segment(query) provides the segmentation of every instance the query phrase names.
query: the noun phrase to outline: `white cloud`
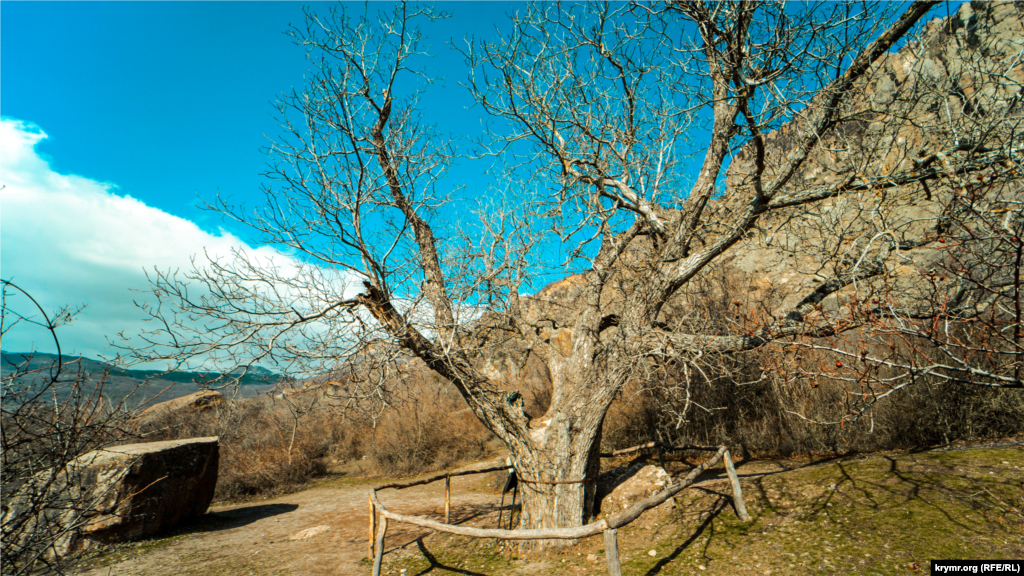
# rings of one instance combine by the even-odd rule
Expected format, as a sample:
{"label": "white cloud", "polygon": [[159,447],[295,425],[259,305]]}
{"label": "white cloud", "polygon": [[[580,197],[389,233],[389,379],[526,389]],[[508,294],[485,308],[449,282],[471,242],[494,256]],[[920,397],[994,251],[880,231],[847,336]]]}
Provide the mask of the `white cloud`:
{"label": "white cloud", "polygon": [[[239,248],[261,261],[272,260],[284,270],[294,269],[298,262],[268,247],[252,248],[228,232],[208,233],[190,221],[159,210],[127,195],[119,195],[114,184],[54,172],[34,147],[48,136],[36,125],[4,117],[0,121],[0,207],[0,276],[29,291],[48,311],[65,304],[87,304],[86,312],[60,333],[63,351],[94,357],[107,353],[105,339],[121,332],[138,333],[143,326],[141,313],[132,302],[145,297],[136,291],[149,287],[143,269],[190,269],[192,255],[229,257],[233,248]],[[41,351],[53,351],[45,332],[16,329],[4,337],[3,349],[21,352],[35,347]]]}

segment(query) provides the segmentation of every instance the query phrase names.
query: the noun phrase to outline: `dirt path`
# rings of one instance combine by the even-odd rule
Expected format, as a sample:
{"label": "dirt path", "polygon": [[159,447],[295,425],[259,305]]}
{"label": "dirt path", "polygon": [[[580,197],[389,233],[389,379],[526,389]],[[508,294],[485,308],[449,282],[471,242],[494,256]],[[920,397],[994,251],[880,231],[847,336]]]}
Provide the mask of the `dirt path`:
{"label": "dirt path", "polygon": [[[367,564],[359,565],[366,555],[368,530],[368,488],[379,483],[334,481],[316,485],[308,490],[258,502],[214,507],[200,522],[177,535],[115,548],[91,559],[79,574],[83,576],[216,576],[298,574],[316,576],[361,574],[368,571]],[[452,478],[453,521],[486,522],[489,514],[497,512],[499,497],[485,488],[483,475]],[[380,499],[396,512],[430,516],[443,521],[444,492],[443,481],[404,490],[386,490],[380,494]],[[400,524],[388,528],[386,550],[403,546],[431,532]],[[480,463],[471,467],[484,467],[489,463]]]}

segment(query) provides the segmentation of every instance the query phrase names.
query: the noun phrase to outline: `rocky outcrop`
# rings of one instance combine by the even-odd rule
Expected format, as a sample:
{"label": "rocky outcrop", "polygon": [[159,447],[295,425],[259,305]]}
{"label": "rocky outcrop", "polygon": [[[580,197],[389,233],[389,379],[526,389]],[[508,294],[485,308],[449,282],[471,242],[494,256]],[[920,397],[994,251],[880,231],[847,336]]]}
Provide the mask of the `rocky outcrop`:
{"label": "rocky outcrop", "polygon": [[[1019,2],[974,2],[962,4],[954,15],[927,22],[916,41],[881,58],[847,101],[840,124],[824,137],[782,193],[796,195],[854,178],[858,181],[883,181],[916,168],[922,159],[960,147],[978,157],[1013,142],[1014,118],[1024,77],[1024,10]],[[885,190],[868,190],[774,213],[762,219],[758,230],[717,264],[738,272],[749,285],[749,299],[760,302],[775,294],[774,313],[786,310],[849,262],[839,255],[848,254],[854,259],[873,258],[882,237],[901,245],[901,265],[892,267],[886,280],[890,292],[911,295],[921,280],[920,271],[935,268],[941,253],[920,242],[940,235],[952,215],[950,198],[958,185],[943,157],[931,164],[943,175],[926,187],[916,183]],[[806,121],[814,102],[793,121],[766,135],[765,180],[770,182],[805,132]],[[728,172],[729,187],[740,190],[751,185],[754,151],[749,145],[738,153]],[[1020,197],[1020,182],[990,191],[987,199]],[[734,207],[725,202],[713,206],[723,222]],[[822,303],[827,309],[837,298]],[[987,177],[980,169],[976,176]]]}
{"label": "rocky outcrop", "polygon": [[4,524],[9,518],[24,517],[26,510],[39,509],[24,531],[26,538],[41,530],[62,534],[53,548],[53,553],[62,556],[89,548],[93,543],[108,543],[138,540],[192,521],[203,515],[212,500],[216,483],[219,455],[219,439],[214,437],[125,445],[90,452],[78,458],[57,474],[46,472],[39,474],[4,505]]}
{"label": "rocky outcrop", "polygon": [[[797,195],[855,178],[859,181],[879,181],[915,168],[917,161],[960,145],[980,151],[998,148],[1013,139],[1018,112],[1006,112],[1018,105],[1024,77],[1024,4],[1007,1],[977,1],[960,5],[955,15],[930,21],[898,51],[882,56],[845,101],[838,126],[825,135],[780,195]],[[729,300],[783,315],[826,280],[838,275],[863,252],[869,259],[877,255],[880,235],[900,246],[900,264],[891,266],[884,280],[893,292],[913,296],[922,271],[932,268],[940,254],[920,241],[936,237],[949,214],[950,180],[944,176],[927,187],[913,184],[883,191],[868,190],[764,215],[755,230],[678,293],[664,308],[662,320],[671,325],[693,310],[687,294],[719,296],[716,291],[729,291]],[[527,303],[526,318],[558,351],[569,352],[583,275],[575,275],[553,283],[523,300]],[[742,147],[729,165],[726,180],[729,192],[707,204],[705,227],[699,231],[702,241],[731,233],[737,215],[752,197],[753,145]],[[641,237],[626,250],[602,293],[601,307],[616,314],[641,279],[650,274],[653,247]],[[817,101],[812,98],[792,108],[802,110],[790,118],[780,118],[775,130],[766,133],[765,182],[771,182],[808,130],[808,120],[817,111]],[[991,193],[1017,201],[1022,191],[1019,181]],[[827,309],[839,305],[835,295],[821,304]],[[662,217],[673,222],[679,214],[665,213]],[[940,161],[935,161],[940,173],[945,169]]]}
{"label": "rocky outcrop", "polygon": [[182,413],[196,413],[224,406],[225,402],[223,395],[219,392],[211,390],[204,390],[153,405],[139,413],[138,420],[140,424],[150,423],[170,415]]}

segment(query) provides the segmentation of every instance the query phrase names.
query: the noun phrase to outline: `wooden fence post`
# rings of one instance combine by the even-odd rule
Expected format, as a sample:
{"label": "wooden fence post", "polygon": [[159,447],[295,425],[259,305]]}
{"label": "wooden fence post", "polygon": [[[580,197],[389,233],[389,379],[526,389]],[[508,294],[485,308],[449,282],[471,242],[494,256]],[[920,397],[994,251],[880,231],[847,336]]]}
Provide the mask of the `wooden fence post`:
{"label": "wooden fence post", "polygon": [[616,529],[612,528],[608,528],[604,532],[605,548],[606,560],[608,567],[609,576],[622,576],[621,568],[617,543],[617,536]]}
{"label": "wooden fence post", "polygon": [[451,497],[450,480],[450,476],[445,476],[445,489],[446,493],[445,502],[445,523],[450,525],[450,513]]}
{"label": "wooden fence post", "polygon": [[372,497],[373,496],[368,495],[369,507],[369,527],[368,550],[367,558],[374,558],[374,543],[376,528],[376,512]]}
{"label": "wooden fence post", "polygon": [[372,576],[380,576],[381,572],[382,559],[384,550],[384,541],[385,535],[388,525],[388,518],[382,514],[380,528],[377,534],[376,541],[376,548],[372,572]]}
{"label": "wooden fence post", "polygon": [[729,451],[725,451],[723,455],[728,476],[732,485],[733,493],[734,507],[740,520],[745,522],[751,520],[745,505],[740,484],[732,461],[730,455]]}

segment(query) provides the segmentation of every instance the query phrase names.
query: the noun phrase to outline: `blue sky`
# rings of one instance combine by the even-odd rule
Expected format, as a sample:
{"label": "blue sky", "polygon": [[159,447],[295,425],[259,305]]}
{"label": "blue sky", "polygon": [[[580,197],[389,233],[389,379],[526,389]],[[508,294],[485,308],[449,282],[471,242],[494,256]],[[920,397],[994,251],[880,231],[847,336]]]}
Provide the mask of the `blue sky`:
{"label": "blue sky", "polygon": [[[226,256],[238,248],[293,266],[289,255],[255,245],[249,231],[197,207],[200,197],[229,196],[234,203],[260,204],[267,158],[261,150],[277,131],[272,105],[280,93],[303,86],[304,52],[285,34],[289,24],[302,24],[304,3],[292,2],[4,2],[0,6],[0,198],[0,277],[14,281],[51,309],[67,304],[89,306],[76,323],[61,333],[64,350],[96,357],[105,353],[106,337],[140,331],[142,314],[132,304],[148,286],[143,269],[189,269],[192,255]],[[427,67],[447,80],[428,89],[422,101],[428,120],[446,132],[469,138],[482,133],[480,116],[462,82],[467,73],[462,57],[446,44],[470,36],[491,38],[496,27],[508,26],[506,14],[525,5],[505,2],[440,2],[435,7],[453,14],[451,19],[423,24],[433,61]],[[465,161],[455,167],[442,185],[462,189],[466,198],[482,197],[487,190],[486,163]],[[19,329],[4,336],[4,350],[52,349],[43,333]],[[346,3],[349,13],[387,11],[390,3]],[[332,4],[313,3],[312,9],[325,13]],[[699,152],[701,133],[695,133],[694,151]]]}
{"label": "blue sky", "polygon": [[[197,192],[207,198],[217,191],[242,197],[255,194],[262,181],[264,134],[274,134],[271,103],[284,90],[302,85],[305,64],[303,50],[284,34],[290,23],[302,24],[304,3],[292,2],[3,2],[0,50],[3,89],[0,114],[39,125],[49,136],[37,149],[55,171],[116,183],[119,190],[152,206],[215,228],[222,224],[216,216],[195,209]],[[448,73],[446,88],[433,90],[425,104],[434,112],[435,120],[450,129],[465,128],[467,119],[476,119],[468,93],[457,84],[465,74],[461,58],[444,43],[468,34],[487,35],[515,4],[498,2],[458,2],[438,5],[454,15],[430,28],[437,68]],[[311,3],[314,10],[327,11],[331,3]],[[383,3],[370,3],[371,12],[387,6]],[[354,2],[348,9],[361,12],[363,5]]]}
{"label": "blue sky", "polygon": [[[138,329],[140,316],[132,304],[146,284],[142,269],[187,267],[190,256],[207,248],[218,254],[252,243],[247,230],[197,208],[198,197],[211,198],[218,192],[239,201],[258,201],[266,157],[260,150],[276,129],[271,104],[281,92],[303,85],[304,52],[284,34],[289,24],[303,22],[301,2],[16,2],[5,0],[0,7],[0,116],[0,183],[8,187],[0,193],[0,277],[13,280],[51,309],[65,304],[89,306],[76,323],[61,332],[64,349],[94,357],[104,352],[105,336]],[[445,85],[430,89],[424,103],[442,130],[467,132],[480,124],[466,89],[457,85],[466,74],[461,57],[445,44],[468,35],[487,36],[517,4],[494,2],[438,3],[455,17],[427,27],[435,69],[448,76]],[[5,350],[50,349],[44,334],[18,329],[4,337]],[[479,166],[456,171],[457,180],[470,186],[483,185]],[[388,6],[383,3],[369,3],[371,13]],[[312,3],[314,10],[326,11],[330,4]],[[347,9],[361,12],[366,5],[358,2]]]}

